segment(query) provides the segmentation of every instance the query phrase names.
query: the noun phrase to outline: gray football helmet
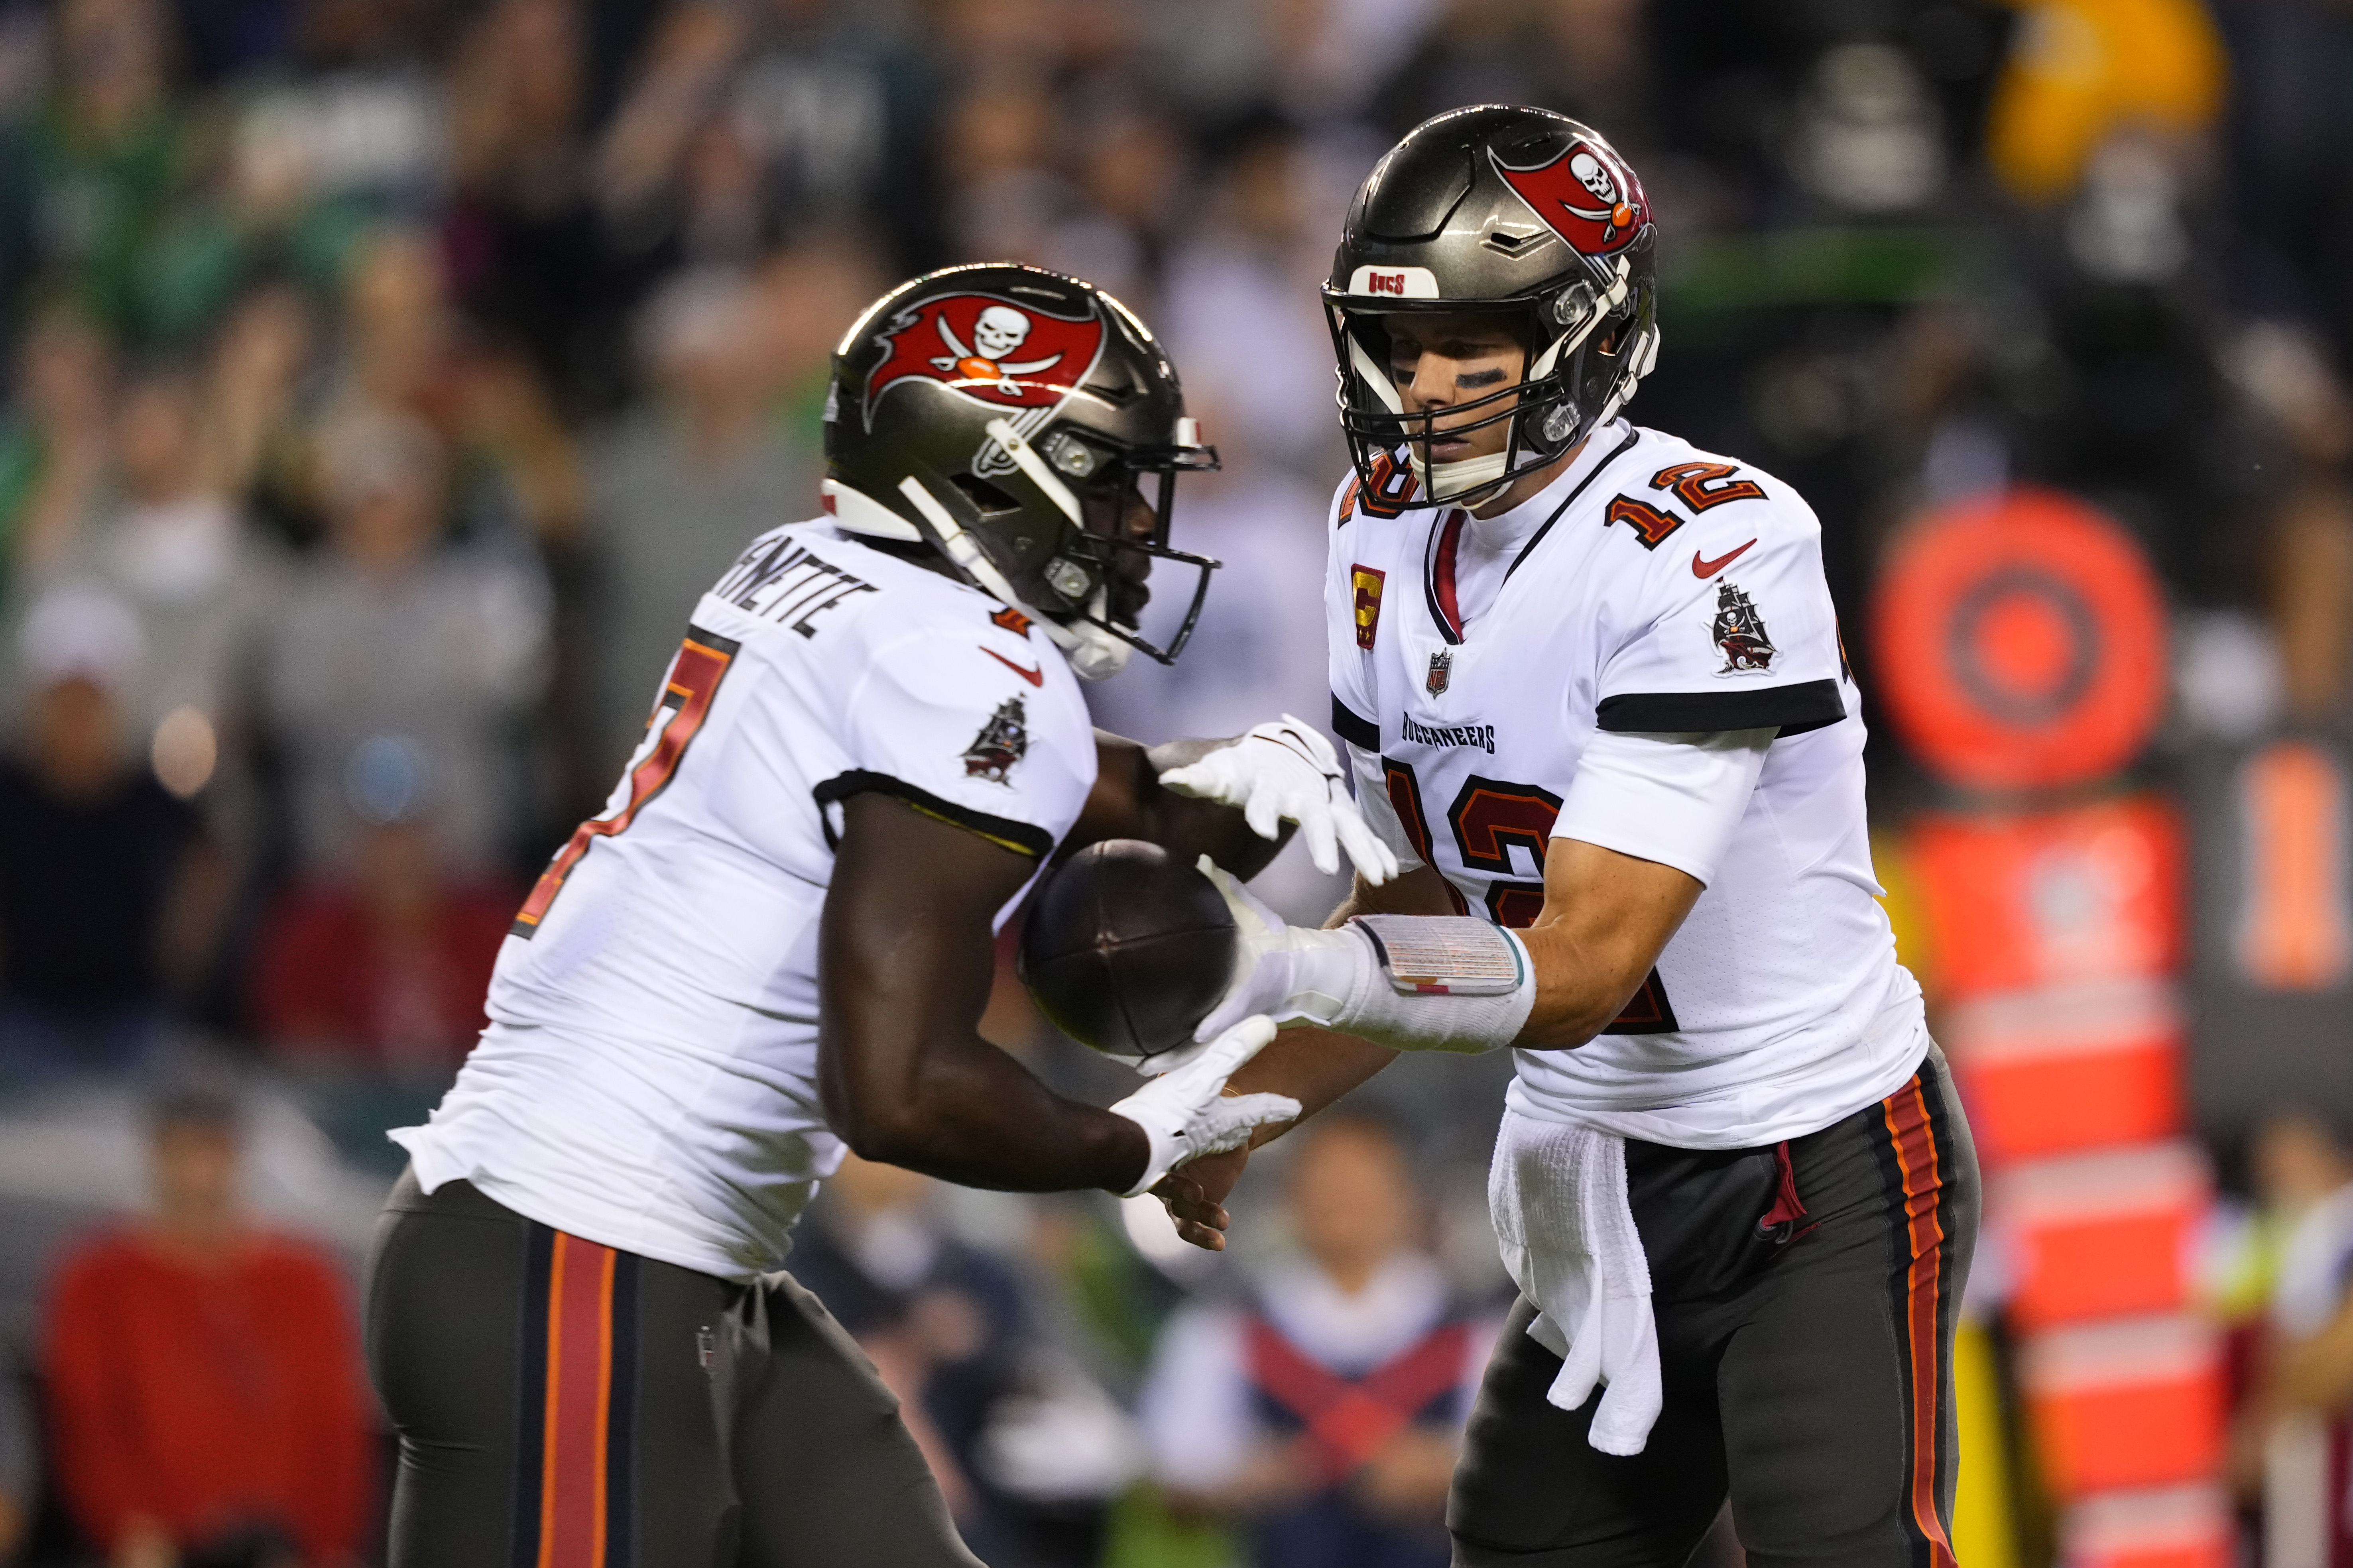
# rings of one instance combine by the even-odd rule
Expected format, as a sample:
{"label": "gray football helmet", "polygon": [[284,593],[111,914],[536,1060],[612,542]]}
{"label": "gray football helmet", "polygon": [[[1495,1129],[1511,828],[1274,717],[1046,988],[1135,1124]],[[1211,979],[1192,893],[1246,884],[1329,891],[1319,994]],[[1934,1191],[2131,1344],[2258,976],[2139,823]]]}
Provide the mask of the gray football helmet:
{"label": "gray football helmet", "polygon": [[[1323,297],[1338,363],[1338,406],[1361,484],[1361,503],[1380,511],[1412,504],[1476,503],[1504,488],[1518,473],[1550,461],[1618,411],[1655,362],[1655,225],[1639,177],[1599,132],[1566,116],[1540,109],[1492,105],[1449,110],[1414,128],[1374,169],[1356,195]],[[1407,415],[1391,372],[1387,319],[1401,312],[1506,313],[1529,356],[1523,383],[1445,410],[1452,433],[1509,420],[1510,438],[1502,453],[1457,462],[1430,464],[1427,442],[1435,415]]]}
{"label": "gray football helmet", "polygon": [[[825,505],[841,529],[874,539],[929,546],[965,581],[1039,622],[1083,679],[1101,679],[1121,668],[1133,647],[1169,663],[1189,639],[1217,561],[1168,547],[1176,477],[1219,465],[1185,408],[1176,373],[1146,327],[1119,301],[1089,283],[1039,268],[1004,262],[948,268],[903,283],[868,309],[842,338],[834,356],[826,409]],[[1174,561],[1197,571],[1189,608],[1164,650],[1137,631],[1150,560]],[[1139,528],[1142,478],[1158,476],[1148,532]]]}

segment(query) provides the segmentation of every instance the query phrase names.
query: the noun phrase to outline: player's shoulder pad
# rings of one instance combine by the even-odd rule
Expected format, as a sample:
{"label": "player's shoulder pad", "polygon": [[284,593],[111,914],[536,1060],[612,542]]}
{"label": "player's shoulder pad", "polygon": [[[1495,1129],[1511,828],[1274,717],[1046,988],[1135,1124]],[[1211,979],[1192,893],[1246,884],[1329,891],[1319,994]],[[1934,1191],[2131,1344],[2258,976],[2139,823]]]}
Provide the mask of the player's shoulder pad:
{"label": "player's shoulder pad", "polygon": [[1090,726],[1083,696],[1065,656],[1030,616],[958,583],[928,573],[932,591],[911,592],[862,616],[842,643],[842,668],[872,699],[942,711],[992,710],[1011,700],[1039,726],[1084,731]]}
{"label": "player's shoulder pad", "polygon": [[1372,460],[1369,479],[1353,468],[1335,489],[1330,513],[1330,530],[1335,533],[1350,525],[1374,520],[1389,520],[1423,508],[1419,496],[1419,481],[1411,466],[1389,453],[1380,453]]}
{"label": "player's shoulder pad", "polygon": [[1327,533],[1335,534],[1356,520],[1357,513],[1356,502],[1361,480],[1352,468],[1342,479],[1333,492],[1327,510]]}
{"label": "player's shoulder pad", "polygon": [[1686,565],[1702,577],[1714,575],[1711,566],[1731,558],[1818,552],[1820,529],[1817,517],[1799,493],[1784,480],[1742,459],[1705,451],[1681,438],[1644,427],[1640,444],[1610,473],[1611,487],[1599,498],[1605,527],[1623,532],[1626,548],[1639,547],[1642,574],[1681,577]]}

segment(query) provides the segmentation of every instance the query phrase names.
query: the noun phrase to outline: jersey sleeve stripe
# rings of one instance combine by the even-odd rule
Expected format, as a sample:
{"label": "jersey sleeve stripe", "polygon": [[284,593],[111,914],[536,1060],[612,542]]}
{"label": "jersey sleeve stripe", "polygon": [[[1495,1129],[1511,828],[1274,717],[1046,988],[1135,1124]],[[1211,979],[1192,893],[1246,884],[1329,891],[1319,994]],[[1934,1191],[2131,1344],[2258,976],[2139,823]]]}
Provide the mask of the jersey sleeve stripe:
{"label": "jersey sleeve stripe", "polygon": [[1835,724],[1846,716],[1836,680],[1825,679],[1791,685],[1729,691],[1615,694],[1602,698],[1597,708],[1597,727],[1611,732],[1663,733],[1708,732],[1778,727],[1783,738]]}
{"label": "jersey sleeve stripe", "polygon": [[839,838],[825,808],[857,794],[881,793],[898,797],[917,812],[973,833],[1018,855],[1043,859],[1056,847],[1053,836],[1037,826],[985,814],[947,800],[887,773],[854,769],[818,784],[813,790],[828,848],[839,848]]}
{"label": "jersey sleeve stripe", "polygon": [[1380,751],[1380,733],[1378,724],[1356,713],[1335,694],[1332,700],[1332,729],[1341,739],[1372,754]]}

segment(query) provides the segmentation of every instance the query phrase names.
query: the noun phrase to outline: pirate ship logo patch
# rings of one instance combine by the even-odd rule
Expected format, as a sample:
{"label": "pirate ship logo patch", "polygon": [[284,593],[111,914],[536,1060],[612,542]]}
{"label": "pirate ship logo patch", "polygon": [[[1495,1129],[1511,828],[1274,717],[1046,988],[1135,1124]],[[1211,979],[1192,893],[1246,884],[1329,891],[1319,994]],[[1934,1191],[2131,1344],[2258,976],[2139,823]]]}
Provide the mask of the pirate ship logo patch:
{"label": "pirate ship logo patch", "polygon": [[1712,627],[1712,638],[1725,656],[1726,662],[1718,674],[1767,670],[1777,651],[1751,597],[1728,580],[1720,582],[1717,606]]}
{"label": "pirate ship logo patch", "polygon": [[1453,652],[1452,648],[1442,648],[1431,654],[1425,679],[1425,689],[1429,695],[1434,697],[1443,694],[1450,685]]}
{"label": "pirate ship logo patch", "polygon": [[1021,698],[1015,695],[1000,704],[962,755],[967,775],[1000,784],[1008,784],[1008,772],[1025,757],[1029,743],[1025,706]]}

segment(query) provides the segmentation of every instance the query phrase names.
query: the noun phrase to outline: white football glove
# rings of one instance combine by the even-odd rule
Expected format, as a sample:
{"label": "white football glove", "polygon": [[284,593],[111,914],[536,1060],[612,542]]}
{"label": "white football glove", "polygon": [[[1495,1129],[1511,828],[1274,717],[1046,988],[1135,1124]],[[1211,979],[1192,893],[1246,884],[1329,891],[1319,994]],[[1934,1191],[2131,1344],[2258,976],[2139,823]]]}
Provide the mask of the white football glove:
{"label": "white football glove", "polygon": [[1144,1174],[1124,1196],[1135,1196],[1149,1190],[1174,1167],[1194,1158],[1242,1147],[1258,1126],[1297,1119],[1303,1107],[1294,1098],[1267,1093],[1224,1096],[1226,1079],[1276,1036],[1275,1024],[1265,1017],[1246,1017],[1200,1047],[1178,1054],[1186,1059],[1108,1110],[1138,1124],[1149,1140],[1150,1152]]}
{"label": "white football glove", "polygon": [[1396,855],[1366,825],[1343,784],[1344,773],[1333,746],[1319,730],[1286,713],[1278,721],[1257,725],[1232,744],[1218,748],[1193,763],[1160,773],[1160,784],[1177,794],[1241,808],[1248,826],[1262,838],[1276,838],[1282,820],[1298,822],[1314,867],[1329,875],[1339,870],[1338,850],[1343,848],[1369,884],[1382,885],[1398,873]]}
{"label": "white football glove", "polygon": [[1240,937],[1234,980],[1227,994],[1197,1029],[1196,1040],[1214,1039],[1242,1019],[1261,1014],[1282,1024],[1298,1020],[1325,1025],[1337,1016],[1373,955],[1366,939],[1346,929],[1323,930],[1291,926],[1228,872],[1203,855],[1198,866],[1218,886],[1236,921]]}

